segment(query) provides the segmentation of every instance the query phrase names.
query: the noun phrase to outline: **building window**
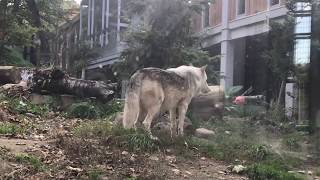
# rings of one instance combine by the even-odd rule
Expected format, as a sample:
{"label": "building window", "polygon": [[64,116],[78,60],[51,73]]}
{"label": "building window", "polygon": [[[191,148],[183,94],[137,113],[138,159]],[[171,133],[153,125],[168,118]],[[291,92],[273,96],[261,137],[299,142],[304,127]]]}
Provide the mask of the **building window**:
{"label": "building window", "polygon": [[295,64],[308,64],[310,61],[310,52],[311,40],[309,39],[297,39],[295,42],[294,60]]}
{"label": "building window", "polygon": [[237,0],[237,15],[240,15],[245,14],[245,5],[246,7],[245,1],[247,0]]}
{"label": "building window", "polygon": [[270,0],[270,4],[271,6],[278,5],[279,4],[279,0]]}

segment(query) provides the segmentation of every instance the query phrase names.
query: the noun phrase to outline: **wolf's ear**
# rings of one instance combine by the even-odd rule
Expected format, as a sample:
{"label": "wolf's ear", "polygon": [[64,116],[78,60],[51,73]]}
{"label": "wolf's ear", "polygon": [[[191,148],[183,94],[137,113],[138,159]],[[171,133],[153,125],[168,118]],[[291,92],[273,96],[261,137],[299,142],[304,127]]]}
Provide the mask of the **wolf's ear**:
{"label": "wolf's ear", "polygon": [[205,71],[208,65],[204,65],[206,66],[202,66],[201,69],[202,72],[206,72]]}

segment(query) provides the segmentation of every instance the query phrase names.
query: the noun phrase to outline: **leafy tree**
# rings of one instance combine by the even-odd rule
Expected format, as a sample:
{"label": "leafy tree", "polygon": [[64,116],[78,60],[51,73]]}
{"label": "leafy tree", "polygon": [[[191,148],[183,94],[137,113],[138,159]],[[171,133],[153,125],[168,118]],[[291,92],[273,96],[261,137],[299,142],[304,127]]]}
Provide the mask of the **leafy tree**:
{"label": "leafy tree", "polygon": [[[155,1],[151,0],[140,0],[136,1],[130,1],[128,2],[131,8],[129,10],[131,14],[139,14],[147,18],[139,25],[134,24],[127,34],[126,38],[128,49],[122,53],[120,62],[114,66],[114,71],[118,73],[121,78],[127,78],[140,68],[151,67],[165,68],[178,66],[191,63],[198,66],[206,64],[213,65],[215,61],[216,57],[212,57],[206,52],[199,48],[199,39],[194,36],[191,25],[191,18],[192,14],[197,12],[198,8],[196,6],[190,5],[185,1],[179,0],[160,0]],[[214,73],[210,73],[210,78],[213,82],[216,77]],[[147,25],[140,25],[144,23]],[[208,69],[215,69],[211,67]]]}
{"label": "leafy tree", "polygon": [[269,43],[269,48],[263,53],[262,58],[266,60],[268,65],[269,77],[270,81],[269,88],[271,91],[271,97],[277,99],[277,104],[279,105],[284,94],[284,90],[286,81],[286,79],[294,74],[293,52],[294,44],[294,21],[289,15],[284,22],[272,22],[270,25],[271,29],[268,35]]}
{"label": "leafy tree", "polygon": [[49,48],[49,40],[51,33],[65,18],[66,12],[64,11],[63,4],[64,6],[63,0],[56,0],[52,1],[42,0],[0,0],[0,63],[3,64],[7,64],[9,59],[8,58],[11,52],[13,47],[34,46],[33,39],[35,37],[39,37],[41,44],[41,52],[48,52]]}

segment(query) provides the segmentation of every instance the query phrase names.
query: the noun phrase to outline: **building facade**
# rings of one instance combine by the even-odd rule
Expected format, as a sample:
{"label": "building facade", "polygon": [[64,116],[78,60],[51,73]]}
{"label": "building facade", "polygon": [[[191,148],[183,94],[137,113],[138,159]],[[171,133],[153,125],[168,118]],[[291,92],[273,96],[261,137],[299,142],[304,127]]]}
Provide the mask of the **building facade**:
{"label": "building facade", "polygon": [[195,24],[194,28],[197,32],[198,35],[202,37],[202,47],[209,50],[212,48],[216,48],[221,56],[220,70],[222,77],[220,83],[223,87],[228,88],[234,85],[244,85],[245,63],[247,37],[251,37],[268,32],[270,30],[269,23],[272,20],[281,20],[286,15],[288,10],[285,5],[286,0],[217,0],[212,3],[203,5],[203,12],[194,18]]}

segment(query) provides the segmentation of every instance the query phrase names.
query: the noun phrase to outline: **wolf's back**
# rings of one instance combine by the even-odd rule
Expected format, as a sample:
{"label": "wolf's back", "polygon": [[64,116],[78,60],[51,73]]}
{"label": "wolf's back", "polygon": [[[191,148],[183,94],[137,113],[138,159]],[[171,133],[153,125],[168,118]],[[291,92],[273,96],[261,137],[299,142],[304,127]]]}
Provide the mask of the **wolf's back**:
{"label": "wolf's back", "polygon": [[123,124],[124,128],[128,129],[133,128],[134,124],[138,119],[139,118],[140,104],[140,91],[142,80],[142,75],[138,70],[130,79],[127,88],[126,92],[125,101],[124,111],[123,120]]}

